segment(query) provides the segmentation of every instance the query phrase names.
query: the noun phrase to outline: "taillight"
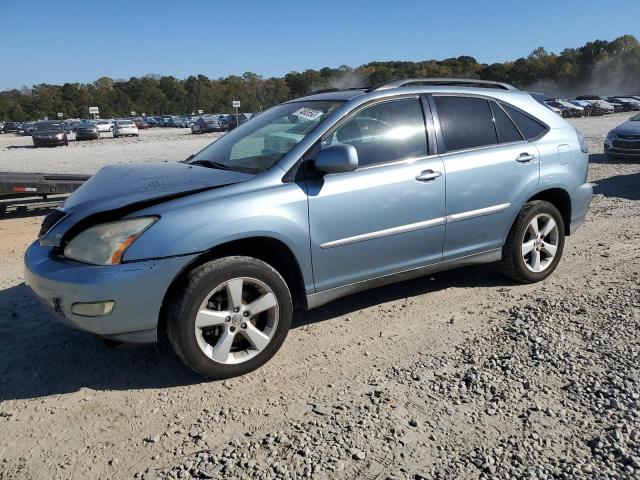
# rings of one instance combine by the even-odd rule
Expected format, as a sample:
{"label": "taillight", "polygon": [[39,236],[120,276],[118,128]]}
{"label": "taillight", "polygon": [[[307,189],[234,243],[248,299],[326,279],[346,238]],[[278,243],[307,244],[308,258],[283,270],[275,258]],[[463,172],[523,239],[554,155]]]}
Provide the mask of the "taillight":
{"label": "taillight", "polygon": [[584,136],[581,131],[576,128],[575,130],[577,136],[581,151],[586,154],[590,153],[589,152],[588,149],[588,145]]}

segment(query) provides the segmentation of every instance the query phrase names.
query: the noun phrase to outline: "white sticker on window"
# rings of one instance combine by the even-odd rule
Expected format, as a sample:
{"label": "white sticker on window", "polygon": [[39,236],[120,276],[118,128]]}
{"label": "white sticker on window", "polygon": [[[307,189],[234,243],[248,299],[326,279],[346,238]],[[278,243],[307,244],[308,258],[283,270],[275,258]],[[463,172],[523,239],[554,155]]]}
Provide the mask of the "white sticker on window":
{"label": "white sticker on window", "polygon": [[293,115],[312,121],[317,119],[323,115],[323,111],[319,110],[312,109],[307,107],[303,107],[293,113]]}

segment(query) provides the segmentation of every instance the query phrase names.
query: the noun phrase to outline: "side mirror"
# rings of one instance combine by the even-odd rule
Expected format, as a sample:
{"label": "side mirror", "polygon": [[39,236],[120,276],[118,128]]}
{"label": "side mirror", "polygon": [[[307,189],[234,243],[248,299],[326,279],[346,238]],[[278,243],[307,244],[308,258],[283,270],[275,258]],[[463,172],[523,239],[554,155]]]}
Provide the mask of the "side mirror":
{"label": "side mirror", "polygon": [[349,144],[336,144],[321,149],[317,154],[314,162],[316,170],[326,173],[340,173],[353,171],[357,169],[358,165],[358,156],[356,148]]}

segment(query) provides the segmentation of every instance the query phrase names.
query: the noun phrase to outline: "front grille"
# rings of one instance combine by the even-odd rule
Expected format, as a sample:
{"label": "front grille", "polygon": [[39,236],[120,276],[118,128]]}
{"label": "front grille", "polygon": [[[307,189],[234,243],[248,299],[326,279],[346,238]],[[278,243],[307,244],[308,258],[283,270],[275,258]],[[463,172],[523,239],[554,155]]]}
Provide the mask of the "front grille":
{"label": "front grille", "polygon": [[635,139],[640,140],[640,134],[619,134],[618,137],[622,139]]}
{"label": "front grille", "polygon": [[45,217],[42,223],[38,236],[40,238],[47,234],[49,230],[63,218],[68,214],[61,210],[56,209]]}
{"label": "front grille", "polygon": [[617,148],[635,150],[640,150],[640,140],[638,141],[626,141],[614,140],[613,142],[613,146]]}

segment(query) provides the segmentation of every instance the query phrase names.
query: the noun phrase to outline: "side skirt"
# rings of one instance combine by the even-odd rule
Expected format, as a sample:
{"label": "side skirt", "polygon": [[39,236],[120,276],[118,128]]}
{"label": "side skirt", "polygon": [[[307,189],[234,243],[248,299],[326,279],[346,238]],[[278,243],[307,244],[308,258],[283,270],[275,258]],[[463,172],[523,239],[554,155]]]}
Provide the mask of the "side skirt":
{"label": "side skirt", "polygon": [[501,260],[502,256],[502,248],[495,249],[441,262],[426,266],[390,274],[345,285],[307,295],[307,301],[308,309],[312,309],[318,307],[341,297],[362,291],[438,272],[476,264],[493,263]]}

